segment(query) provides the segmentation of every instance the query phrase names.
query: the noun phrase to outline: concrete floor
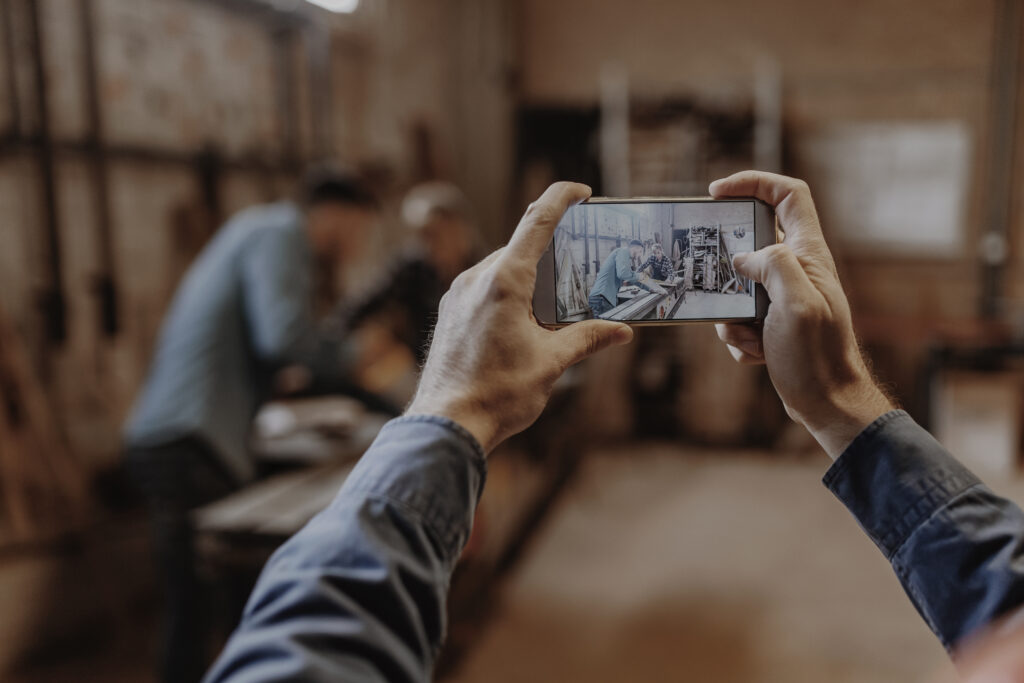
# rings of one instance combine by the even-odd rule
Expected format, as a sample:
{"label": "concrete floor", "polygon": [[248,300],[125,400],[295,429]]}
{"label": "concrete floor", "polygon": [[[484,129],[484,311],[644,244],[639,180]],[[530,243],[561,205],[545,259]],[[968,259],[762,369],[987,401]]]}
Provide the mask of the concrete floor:
{"label": "concrete floor", "polygon": [[734,317],[754,317],[754,297],[743,294],[728,294],[699,291],[687,292],[685,301],[679,306],[673,318],[680,319],[725,318]]}
{"label": "concrete floor", "polygon": [[686,453],[674,446],[645,446],[633,452],[605,452],[588,459],[574,484],[555,509],[506,587],[495,617],[454,679],[460,681],[676,681],[834,683],[926,680],[932,674],[950,669],[944,652],[903,593],[886,560],[819,481],[829,463],[826,456],[797,460],[747,453]]}
{"label": "concrete floor", "polygon": [[[453,679],[458,682],[689,681],[724,683],[794,683],[915,682],[951,668],[942,649],[915,612],[884,559],[843,508],[819,482],[828,464],[826,456],[797,460],[755,453],[695,452],[675,446],[643,445],[629,451],[607,450],[587,459],[574,483],[557,504],[515,572],[508,579],[494,617]],[[119,621],[135,621],[127,637],[81,642],[7,680],[28,683],[74,680],[134,683],[149,680],[154,653],[152,609]],[[997,484],[998,492],[1024,502],[1024,480]]]}

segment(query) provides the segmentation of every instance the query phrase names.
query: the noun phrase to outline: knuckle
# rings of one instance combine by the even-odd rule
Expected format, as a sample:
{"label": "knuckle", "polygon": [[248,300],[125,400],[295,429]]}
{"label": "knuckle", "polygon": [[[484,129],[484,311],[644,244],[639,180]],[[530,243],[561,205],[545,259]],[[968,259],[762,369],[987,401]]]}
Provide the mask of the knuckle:
{"label": "knuckle", "polygon": [[517,289],[517,281],[513,273],[510,269],[501,269],[494,272],[487,277],[485,283],[487,299],[494,301],[501,301],[506,299],[513,295]]}
{"label": "knuckle", "polygon": [[600,334],[597,330],[591,329],[586,332],[584,339],[584,351],[587,356],[597,352],[601,348],[602,338]]}
{"label": "knuckle", "polygon": [[451,289],[443,294],[439,302],[438,307],[438,316],[442,315],[448,307],[450,301],[451,293]]}
{"label": "knuckle", "polygon": [[570,361],[564,361],[549,364],[542,370],[540,380],[542,385],[548,387],[554,385],[565,371]]}
{"label": "knuckle", "polygon": [[787,261],[793,256],[792,252],[788,246],[783,244],[770,245],[765,250],[765,259],[770,266],[776,267]]}
{"label": "knuckle", "polygon": [[528,207],[526,215],[532,223],[545,223],[558,220],[561,216],[558,214],[556,209],[551,204],[539,202],[535,202]]}
{"label": "knuckle", "polygon": [[806,329],[814,328],[823,319],[823,312],[821,307],[809,302],[799,301],[789,305],[789,314],[796,322],[800,326]]}
{"label": "knuckle", "polygon": [[451,292],[456,291],[456,292],[460,291],[468,286],[469,282],[472,278],[474,269],[470,269],[459,274],[453,281],[445,295],[447,297]]}

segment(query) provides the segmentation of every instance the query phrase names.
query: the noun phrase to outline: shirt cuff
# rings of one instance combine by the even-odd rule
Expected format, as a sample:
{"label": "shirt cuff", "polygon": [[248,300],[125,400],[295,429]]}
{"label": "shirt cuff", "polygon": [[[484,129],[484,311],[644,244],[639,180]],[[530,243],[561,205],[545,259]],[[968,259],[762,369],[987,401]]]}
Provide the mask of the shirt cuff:
{"label": "shirt cuff", "polygon": [[849,510],[872,540],[890,560],[911,533],[935,512],[964,490],[979,483],[978,479],[952,456],[904,411],[896,410],[881,416],[859,434],[824,475],[823,483]]}
{"label": "shirt cuff", "polygon": [[346,480],[338,499],[342,500],[355,493],[383,499],[421,520],[451,560],[458,556],[468,537],[477,503],[482,493],[486,477],[486,458],[481,446],[469,432],[450,419],[431,415],[412,415],[393,419],[383,427],[374,442]]}

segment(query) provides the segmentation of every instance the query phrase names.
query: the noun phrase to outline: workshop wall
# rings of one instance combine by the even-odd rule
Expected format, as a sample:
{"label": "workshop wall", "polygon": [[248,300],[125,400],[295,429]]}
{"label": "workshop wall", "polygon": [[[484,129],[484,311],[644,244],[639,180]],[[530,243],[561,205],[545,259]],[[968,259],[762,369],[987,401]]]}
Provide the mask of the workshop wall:
{"label": "workshop wall", "polygon": [[[509,67],[513,44],[506,0],[394,0],[366,3],[352,17],[333,17],[298,3],[294,6],[316,14],[288,17],[226,0],[0,0],[0,246],[0,314],[20,331],[61,428],[89,478],[120,463],[120,427],[146,371],[161,319],[179,278],[221,220],[245,206],[286,196],[304,164],[325,158],[363,170],[384,196],[385,214],[359,277],[373,274],[406,237],[394,206],[410,184],[439,177],[462,184],[485,226],[484,244],[504,234],[509,210],[506,194],[511,155]],[[129,524],[87,548],[86,560],[67,548],[5,563],[0,574],[5,595],[15,596],[0,618],[0,671],[31,649],[110,617],[112,605],[132,604],[149,581],[145,527]],[[48,119],[46,142],[52,149],[56,241],[49,237],[45,170],[39,162],[43,142],[33,41],[32,11],[37,9]],[[62,343],[48,335],[42,295],[64,292],[66,336]],[[104,330],[99,284],[103,275],[112,275],[117,301],[117,330]],[[83,582],[79,564],[101,573],[112,558],[132,575],[101,583],[109,589],[98,593],[92,573]],[[91,115],[86,26],[92,25],[98,117]],[[59,261],[54,264],[51,244],[59,245]]]}
{"label": "workshop wall", "polygon": [[[349,18],[316,13],[311,23],[223,2],[184,0],[4,0],[9,29],[0,50],[0,201],[6,220],[0,223],[0,306],[27,339],[75,450],[94,467],[117,460],[119,427],[145,371],[164,309],[188,263],[222,219],[244,206],[285,196],[306,161],[328,159],[368,171],[388,201],[386,216],[372,245],[373,258],[352,279],[371,274],[405,237],[391,205],[410,183],[438,177],[462,181],[489,226],[506,220],[505,175],[512,142],[502,127],[508,89],[505,75],[510,52],[506,3],[498,1],[411,0],[371,3]],[[31,22],[33,4],[38,12],[53,159],[59,267],[53,273],[42,169],[36,161],[41,132],[36,95]],[[65,294],[67,339],[61,343],[48,339],[39,295],[56,291]],[[103,331],[97,277],[112,275],[118,303],[118,330],[112,336]],[[92,21],[99,128],[90,115],[86,23]],[[470,120],[473,106],[495,114],[486,122]],[[100,176],[106,178],[108,205],[102,206]],[[473,40],[453,39],[453,29]],[[103,238],[102,223],[109,223],[109,238]],[[490,137],[490,148],[474,143]]]}
{"label": "workshop wall", "polygon": [[[747,0],[725,3],[683,3],[654,0],[604,4],[597,13],[583,0],[554,3],[525,0],[522,13],[522,100],[532,106],[585,107],[600,103],[602,68],[613,64],[628,76],[631,96],[647,101],[690,96],[705,102],[750,106],[758,74],[767,66],[781,74],[784,130],[784,171],[807,177],[814,191],[816,179],[809,155],[818,135],[843,122],[962,122],[970,134],[969,184],[962,250],[949,256],[920,258],[881,251],[847,253],[833,240],[862,335],[872,347],[879,347],[879,366],[907,397],[923,358],[918,350],[933,337],[951,333],[977,336],[980,294],[979,242],[987,217],[983,207],[993,199],[988,192],[992,68],[996,5],[992,0],[889,3],[877,0],[857,4],[800,0],[764,3]],[[1014,219],[1006,294],[1019,302],[1024,292],[1024,270],[1018,242],[1024,231],[1024,218],[1018,210]],[[818,196],[827,234],[832,208]],[[1024,140],[1017,139],[1017,169],[1021,168]]]}

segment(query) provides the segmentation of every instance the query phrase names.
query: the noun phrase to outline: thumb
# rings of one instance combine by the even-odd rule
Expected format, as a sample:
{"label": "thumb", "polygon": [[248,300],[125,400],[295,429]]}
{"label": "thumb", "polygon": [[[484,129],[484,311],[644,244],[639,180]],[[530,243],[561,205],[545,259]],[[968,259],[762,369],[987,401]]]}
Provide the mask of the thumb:
{"label": "thumb", "polygon": [[603,349],[613,345],[621,345],[629,343],[633,337],[633,330],[626,324],[600,320],[589,320],[573,324],[554,333],[554,339],[557,349],[556,353],[566,367],[576,364],[585,358]]}
{"label": "thumb", "polygon": [[751,252],[738,254],[734,257],[733,264],[737,272],[764,286],[771,301],[777,302],[814,288],[799,261],[790,248],[784,244],[776,244]]}

